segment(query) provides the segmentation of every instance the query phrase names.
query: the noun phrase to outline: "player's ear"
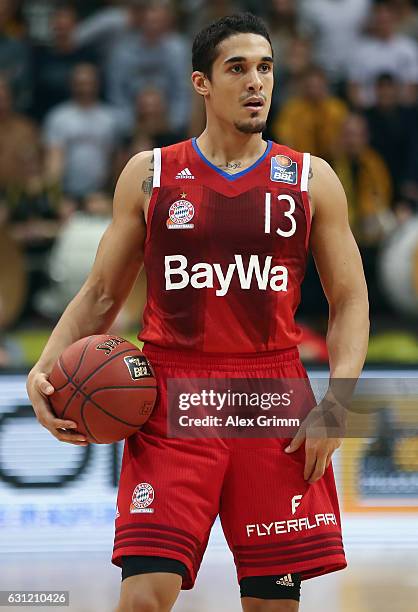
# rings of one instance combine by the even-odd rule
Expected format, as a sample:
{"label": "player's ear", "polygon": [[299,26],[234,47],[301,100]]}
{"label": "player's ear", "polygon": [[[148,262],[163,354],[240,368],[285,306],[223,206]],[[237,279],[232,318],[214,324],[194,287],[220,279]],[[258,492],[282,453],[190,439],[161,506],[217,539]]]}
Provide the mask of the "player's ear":
{"label": "player's ear", "polygon": [[191,78],[195,91],[199,94],[203,96],[208,95],[209,91],[208,87],[209,81],[208,77],[202,72],[198,71],[194,71],[191,76]]}

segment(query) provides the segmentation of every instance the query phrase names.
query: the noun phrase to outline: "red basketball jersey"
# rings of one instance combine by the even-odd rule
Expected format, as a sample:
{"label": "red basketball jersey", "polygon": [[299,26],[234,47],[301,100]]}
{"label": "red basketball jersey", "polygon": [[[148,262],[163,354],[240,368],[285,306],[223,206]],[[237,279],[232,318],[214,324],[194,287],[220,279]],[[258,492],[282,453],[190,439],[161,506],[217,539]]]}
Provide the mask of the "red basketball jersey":
{"label": "red basketball jersey", "polygon": [[207,160],[194,139],[154,151],[154,181],[147,222],[147,233],[144,258],[148,284],[143,330],[139,336],[141,340],[164,347],[210,352],[236,353],[268,351],[293,347],[299,342],[300,334],[293,318],[300,300],[300,286],[305,273],[310,225],[310,209],[307,191],[310,156],[268,141],[264,155],[250,167],[234,175],[227,174]]}

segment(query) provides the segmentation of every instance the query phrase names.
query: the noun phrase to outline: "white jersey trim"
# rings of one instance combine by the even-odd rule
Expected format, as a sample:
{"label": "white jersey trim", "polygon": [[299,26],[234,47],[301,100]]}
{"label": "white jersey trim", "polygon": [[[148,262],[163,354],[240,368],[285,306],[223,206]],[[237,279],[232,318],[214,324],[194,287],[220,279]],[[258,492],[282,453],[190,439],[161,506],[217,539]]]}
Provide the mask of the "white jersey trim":
{"label": "white jersey trim", "polygon": [[161,173],[161,148],[153,148],[154,165],[153,184],[153,188],[157,188],[160,187]]}
{"label": "white jersey trim", "polygon": [[311,155],[308,153],[304,153],[303,156],[303,162],[301,180],[301,191],[303,192],[307,192],[308,190],[308,186],[309,172],[311,160]]}

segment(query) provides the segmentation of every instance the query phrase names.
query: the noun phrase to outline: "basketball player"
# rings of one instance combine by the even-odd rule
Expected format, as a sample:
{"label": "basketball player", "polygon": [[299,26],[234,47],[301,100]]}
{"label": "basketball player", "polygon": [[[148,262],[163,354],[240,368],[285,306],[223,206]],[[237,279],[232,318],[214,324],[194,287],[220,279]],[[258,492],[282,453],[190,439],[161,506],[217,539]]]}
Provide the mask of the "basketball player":
{"label": "basketball player", "polygon": [[[215,517],[220,513],[223,529],[236,564],[244,612],[298,611],[301,581],[346,567],[331,457],[341,440],[298,435],[293,439],[180,440],[166,437],[167,378],[307,378],[296,348],[300,336],[294,321],[309,246],[312,250],[329,305],[328,343],[331,378],[358,378],[364,362],[368,335],[368,301],[361,260],[347,221],[347,206],[343,189],[331,168],[322,160],[262,139],[273,90],[273,58],[269,36],[262,22],[248,13],[223,18],[200,32],[193,43],[193,86],[206,103],[207,127],[198,138],[134,156],[123,171],[116,188],[113,219],[100,244],[90,276],[61,317],[28,380],[28,391],[39,421],[60,441],[86,445],[84,437],[69,429],[77,424],[53,417],[45,400],[53,391],[47,376],[60,353],[71,343],[84,336],[106,332],[124,302],[144,261],[148,279],[148,295],[141,338],[159,383],[159,401],[142,431],[126,440],[118,495],[113,562],[123,569],[119,612],[171,611],[181,588],[192,589]],[[218,609],[215,588],[213,609]]]}

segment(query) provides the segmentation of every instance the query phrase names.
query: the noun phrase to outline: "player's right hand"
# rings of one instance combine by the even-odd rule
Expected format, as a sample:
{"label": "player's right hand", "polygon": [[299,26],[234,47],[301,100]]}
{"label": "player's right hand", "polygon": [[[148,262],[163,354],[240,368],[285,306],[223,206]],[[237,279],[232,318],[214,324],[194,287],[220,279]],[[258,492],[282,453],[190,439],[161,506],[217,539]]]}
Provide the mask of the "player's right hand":
{"label": "player's right hand", "polygon": [[57,418],[52,411],[47,398],[54,393],[54,388],[48,380],[46,373],[32,370],[29,374],[26,386],[28,395],[37,418],[41,425],[47,429],[52,435],[60,441],[70,443],[76,445],[86,446],[88,444],[87,439],[84,435],[74,431],[67,431],[77,428],[77,424],[73,421]]}

